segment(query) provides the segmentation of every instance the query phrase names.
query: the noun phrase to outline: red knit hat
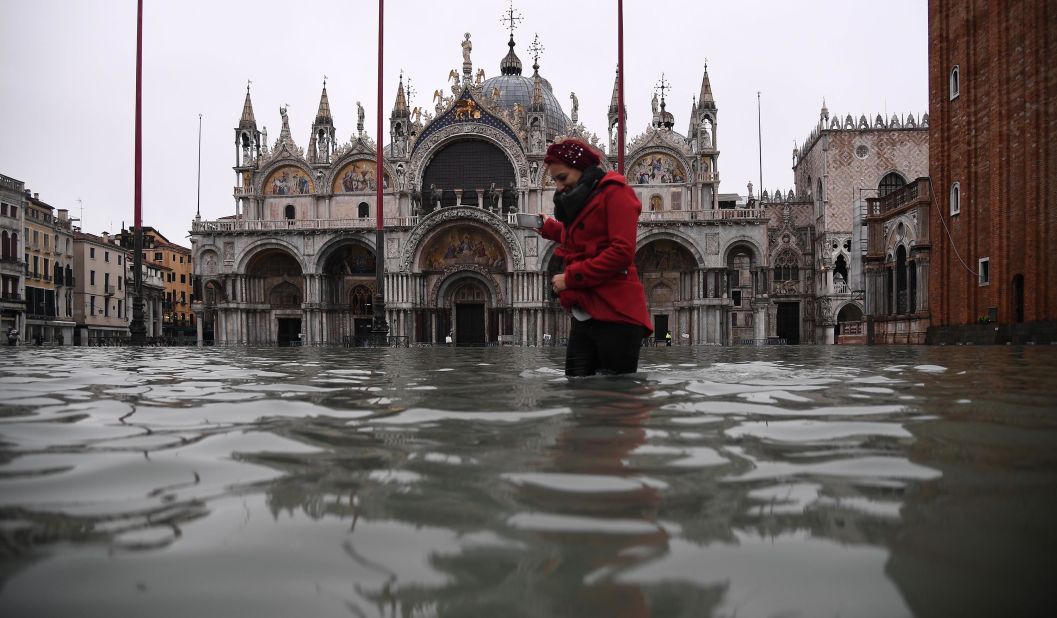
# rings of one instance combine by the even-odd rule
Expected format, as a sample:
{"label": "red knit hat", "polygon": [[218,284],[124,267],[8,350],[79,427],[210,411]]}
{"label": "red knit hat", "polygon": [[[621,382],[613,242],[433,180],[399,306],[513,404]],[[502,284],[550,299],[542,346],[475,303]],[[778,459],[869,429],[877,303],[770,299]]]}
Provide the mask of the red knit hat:
{"label": "red knit hat", "polygon": [[582,171],[589,167],[597,166],[600,162],[600,158],[593,148],[583,141],[576,139],[567,139],[561,142],[555,143],[548,147],[544,161],[545,166],[555,162],[560,162]]}

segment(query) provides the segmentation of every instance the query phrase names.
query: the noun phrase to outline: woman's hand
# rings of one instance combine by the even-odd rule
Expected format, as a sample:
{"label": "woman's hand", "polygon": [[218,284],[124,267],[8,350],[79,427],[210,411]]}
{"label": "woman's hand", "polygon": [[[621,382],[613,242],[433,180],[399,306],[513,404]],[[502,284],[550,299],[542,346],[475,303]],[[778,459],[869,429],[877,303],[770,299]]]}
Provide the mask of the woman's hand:
{"label": "woman's hand", "polygon": [[561,273],[552,277],[552,289],[557,295],[567,289],[565,281],[565,274]]}

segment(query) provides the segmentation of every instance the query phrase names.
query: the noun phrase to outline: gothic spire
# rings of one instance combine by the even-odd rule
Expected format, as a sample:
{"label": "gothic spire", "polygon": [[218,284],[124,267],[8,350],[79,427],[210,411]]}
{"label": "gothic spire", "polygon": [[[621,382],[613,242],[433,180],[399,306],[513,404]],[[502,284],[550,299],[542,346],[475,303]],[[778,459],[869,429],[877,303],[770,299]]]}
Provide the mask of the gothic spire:
{"label": "gothic spire", "polygon": [[239,124],[239,129],[247,129],[256,130],[256,124],[251,101],[250,90],[250,82],[248,82],[243,112]]}
{"label": "gothic spire", "polygon": [[700,108],[711,109],[715,109],[715,104],[710,83],[707,67],[707,59],[704,66],[701,88],[698,97],[698,103]]}
{"label": "gothic spire", "polygon": [[393,111],[393,116],[402,115],[406,115],[409,113],[402,76],[402,72],[401,71],[399,84]]}
{"label": "gothic spire", "polygon": [[519,13],[514,9],[511,1],[501,21],[507,22],[510,32],[508,44],[509,50],[507,54],[500,63],[500,70],[502,75],[522,75],[522,63],[514,51],[515,44],[513,34],[518,24],[522,19]]}
{"label": "gothic spire", "polygon": [[328,125],[333,123],[326,87],[326,78],[324,78],[322,93],[315,121],[315,125]]}
{"label": "gothic spire", "polygon": [[617,125],[618,121],[619,101],[619,66],[616,72],[612,94],[611,101],[608,112],[609,124],[611,128]]}

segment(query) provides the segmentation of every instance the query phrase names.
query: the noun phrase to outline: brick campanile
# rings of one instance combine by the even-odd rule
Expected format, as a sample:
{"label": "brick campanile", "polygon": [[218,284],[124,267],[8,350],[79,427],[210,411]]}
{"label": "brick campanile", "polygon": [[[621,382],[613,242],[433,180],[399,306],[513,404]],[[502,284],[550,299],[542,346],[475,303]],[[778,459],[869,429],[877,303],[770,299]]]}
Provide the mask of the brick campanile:
{"label": "brick campanile", "polygon": [[933,342],[956,341],[955,332],[980,329],[981,318],[990,322],[986,332],[995,333],[993,342],[1057,339],[1057,168],[1057,11],[1052,3],[1029,0],[929,0],[930,173],[936,197],[929,229],[933,244],[929,295]]}

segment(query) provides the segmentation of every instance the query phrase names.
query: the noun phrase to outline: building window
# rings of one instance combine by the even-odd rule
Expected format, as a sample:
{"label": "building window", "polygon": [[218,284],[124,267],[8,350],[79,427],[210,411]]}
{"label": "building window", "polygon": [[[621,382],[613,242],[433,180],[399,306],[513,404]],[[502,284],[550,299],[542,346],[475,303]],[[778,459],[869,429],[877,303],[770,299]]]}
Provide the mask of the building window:
{"label": "building window", "polygon": [[950,194],[950,215],[956,215],[960,213],[960,182],[956,182],[951,185]]}
{"label": "building window", "polygon": [[979,286],[988,286],[990,282],[990,277],[989,258],[985,257],[978,260],[978,275],[979,279],[978,282]]}
{"label": "building window", "polygon": [[95,284],[95,271],[91,269],[90,274],[90,285],[94,286]]}
{"label": "building window", "polygon": [[[365,218],[369,217],[369,204],[366,202],[361,202],[358,206],[358,218]],[[291,216],[287,218],[292,218]]]}
{"label": "building window", "polygon": [[90,259],[94,259],[95,257],[95,249],[94,247],[90,247],[89,250],[89,255]]}
{"label": "building window", "polygon": [[154,257],[154,261],[161,262],[163,262],[163,254],[160,252],[155,252]]}
{"label": "building window", "polygon": [[186,276],[185,274],[181,274],[180,277],[180,283],[185,284],[186,282]]}
{"label": "building window", "polygon": [[117,300],[117,316],[118,318],[122,318],[123,304],[121,300]]}
{"label": "building window", "polygon": [[777,282],[794,281],[799,281],[798,264],[795,254],[790,251],[785,251],[775,260],[774,269],[774,279]]}
{"label": "building window", "polygon": [[865,145],[858,145],[855,150],[855,156],[860,159],[866,159],[869,155],[869,148]]}
{"label": "building window", "polygon": [[742,296],[741,291],[735,289],[732,293],[733,306],[740,307],[742,304]]}
{"label": "building window", "polygon": [[949,83],[950,91],[949,98],[952,100],[958,97],[960,93],[960,73],[959,66],[955,65],[951,71],[950,76],[950,85]]}
{"label": "building window", "polygon": [[649,209],[654,212],[663,210],[663,198],[659,194],[655,194],[650,197],[649,202]]}
{"label": "building window", "polygon": [[731,325],[732,327],[736,327],[738,326],[737,313],[731,313]]}
{"label": "building window", "polygon": [[104,260],[105,262],[109,262],[110,260],[109,251],[104,251]]}
{"label": "building window", "polygon": [[295,209],[293,205],[287,205],[284,210],[284,214],[286,219],[291,220],[295,218]]}
{"label": "building window", "polygon": [[119,255],[117,259],[117,263],[119,266],[122,265],[122,257]]}
{"label": "building window", "polygon": [[878,188],[879,197],[883,197],[905,186],[907,183],[903,176],[896,172],[890,172],[881,179]]}
{"label": "building window", "polygon": [[117,289],[121,291],[123,283],[123,278],[120,276],[118,276],[117,281]]}

